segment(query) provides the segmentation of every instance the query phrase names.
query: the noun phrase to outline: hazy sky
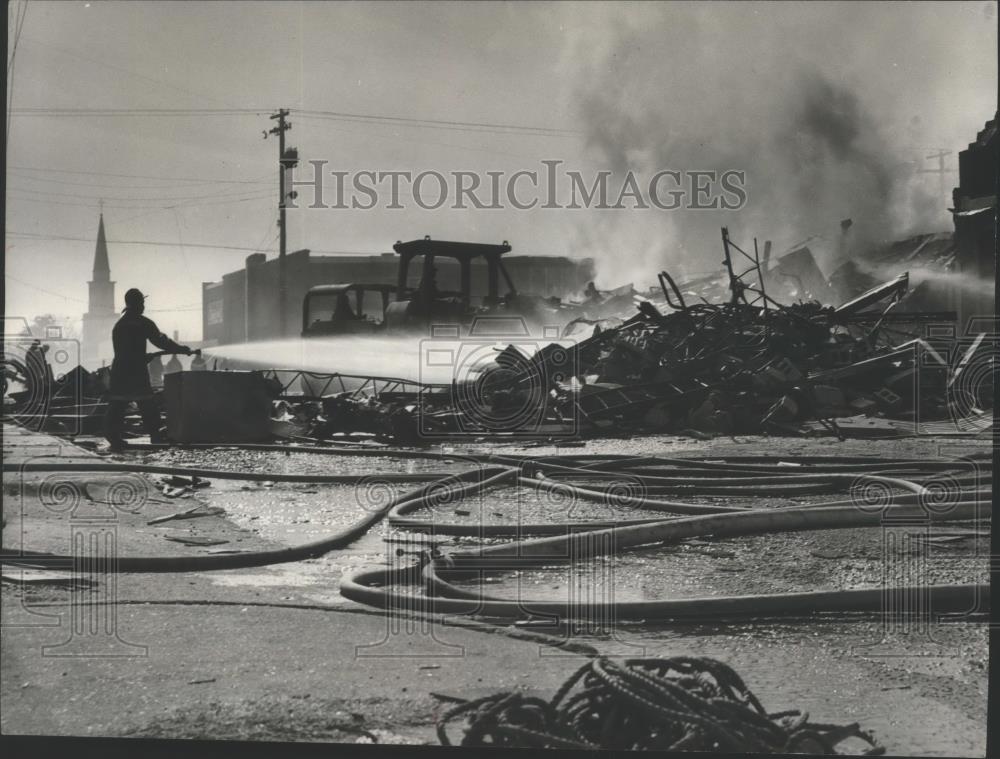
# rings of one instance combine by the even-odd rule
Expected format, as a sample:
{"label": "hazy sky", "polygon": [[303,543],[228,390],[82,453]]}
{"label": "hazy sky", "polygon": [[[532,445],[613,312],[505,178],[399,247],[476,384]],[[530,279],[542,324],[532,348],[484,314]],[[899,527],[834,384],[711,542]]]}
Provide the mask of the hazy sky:
{"label": "hazy sky", "polygon": [[[132,285],[150,293],[149,307],[162,327],[196,340],[201,332],[200,285],[240,266],[251,251],[276,251],[276,142],[262,138],[274,108],[292,108],[289,140],[303,160],[323,159],[344,170],[518,171],[554,158],[583,171],[635,161],[636,166],[693,169],[745,162],[754,214],[735,220],[705,211],[690,224],[671,212],[304,210],[289,213],[289,250],[384,252],[397,240],[421,237],[512,243],[515,253],[597,256],[602,284],[610,287],[671,265],[693,272],[716,266],[717,234],[700,248],[684,231],[730,225],[735,237],[772,236],[778,245],[827,231],[816,226],[864,211],[846,176],[885,153],[890,181],[907,186],[877,211],[893,217],[892,232],[949,227],[936,176],[898,170],[938,148],[962,150],[996,109],[996,2],[890,4],[630,4],[218,2],[31,2],[16,47],[6,201],[7,316],[49,312],[78,316],[84,309],[100,203],[103,207],[117,297]],[[851,142],[849,156],[816,157],[824,172],[800,173],[803,151],[793,152],[803,102],[829,89],[864,134]],[[543,127],[573,131],[564,135],[513,134],[299,115],[296,110]],[[829,174],[839,179],[814,198],[822,214],[805,213],[774,189],[787,177],[797,196]],[[93,109],[259,109],[259,113],[92,116],[78,110]],[[43,115],[17,112],[37,108],[66,110]],[[8,8],[8,28],[22,1]],[[780,160],[786,144],[793,164]]]}

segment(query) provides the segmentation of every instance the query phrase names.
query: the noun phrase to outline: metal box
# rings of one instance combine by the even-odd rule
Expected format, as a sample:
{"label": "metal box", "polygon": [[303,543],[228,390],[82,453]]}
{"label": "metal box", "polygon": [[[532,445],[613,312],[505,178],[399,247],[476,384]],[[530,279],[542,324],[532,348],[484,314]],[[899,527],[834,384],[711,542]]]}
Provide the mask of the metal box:
{"label": "metal box", "polygon": [[270,438],[270,417],[271,403],[262,374],[250,371],[183,371],[165,375],[163,396],[167,420],[167,437],[172,441],[180,443],[232,443],[265,441]]}

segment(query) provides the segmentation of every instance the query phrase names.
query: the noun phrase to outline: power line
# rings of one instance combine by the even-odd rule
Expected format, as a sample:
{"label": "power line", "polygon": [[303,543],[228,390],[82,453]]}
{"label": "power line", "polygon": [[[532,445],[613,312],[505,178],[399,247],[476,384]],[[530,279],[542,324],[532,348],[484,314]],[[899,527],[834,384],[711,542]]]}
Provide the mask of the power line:
{"label": "power line", "polygon": [[559,128],[540,127],[524,125],[427,119],[346,113],[342,112],[292,109],[295,114],[307,118],[323,118],[339,121],[351,121],[363,123],[377,123],[382,122],[410,126],[448,129],[462,131],[481,131],[493,133],[529,133],[544,136],[577,136],[583,133],[578,131]]}
{"label": "power line", "polygon": [[[467,145],[417,138],[397,133],[381,133],[377,131],[352,129],[341,126],[328,126],[323,123],[322,128],[346,134],[358,135],[368,139],[372,138],[386,140],[404,141],[408,144],[419,144],[443,147],[453,150],[460,150],[483,153],[494,155],[501,155],[530,160],[538,160],[538,155],[530,155],[484,147]],[[314,127],[321,126],[314,121],[308,125]]]}
{"label": "power line", "polygon": [[[209,201],[200,201],[179,202],[166,205],[133,205],[113,203],[105,204],[111,207],[122,209],[169,209],[177,207],[193,206],[198,207],[231,204],[264,200],[273,198],[271,192],[263,195],[229,200]],[[101,208],[100,203],[92,203],[55,200],[12,194],[8,197],[17,200],[41,204],[58,205],[89,208]],[[9,190],[13,193],[25,192],[22,190]]]}
{"label": "power line", "polygon": [[11,49],[11,54],[7,64],[7,75],[10,76],[12,72],[18,43],[20,38],[20,33],[27,7],[27,0],[23,0],[23,2],[18,2],[14,7],[14,20],[12,27],[14,30],[14,37]]}
{"label": "power line", "polygon": [[[6,237],[17,239],[42,240],[49,241],[61,240],[85,242],[93,244],[93,237],[79,237],[10,231],[5,233]],[[261,252],[260,246],[254,247],[192,243],[185,241],[184,246],[190,248],[202,248],[240,251]],[[144,240],[112,240],[108,239],[107,244],[127,245],[151,245],[169,247],[176,247],[179,243],[173,242],[152,241]],[[381,256],[386,251],[371,251],[367,252],[334,250],[324,250],[310,249],[310,252],[323,255],[344,255]]]}
{"label": "power line", "polygon": [[132,221],[139,218],[142,218],[169,210],[172,210],[168,208],[164,208],[162,209],[153,209],[144,211],[138,214],[131,215],[122,219],[114,218],[114,222],[119,225]]}
{"label": "power line", "polygon": [[[350,121],[360,123],[380,123],[423,128],[433,128],[457,131],[503,134],[526,134],[555,137],[580,136],[582,131],[526,125],[413,118],[331,111],[292,109],[294,113],[304,118],[324,119],[338,121]],[[90,117],[209,116],[262,115],[266,110],[241,108],[217,109],[197,108],[80,108],[33,107],[14,109],[13,114],[21,116],[68,117]]]}
{"label": "power line", "polygon": [[16,187],[10,188],[17,191],[44,195],[48,196],[93,199],[103,198],[104,200],[137,202],[154,201],[187,201],[244,196],[248,196],[262,191],[262,188],[258,190],[247,189],[196,195],[137,197],[122,197],[108,196],[102,193],[98,195],[77,193],[67,193],[50,190],[44,190]]}
{"label": "power line", "polygon": [[[93,238],[41,234],[17,232],[7,232],[5,236],[17,239],[27,239],[52,241],[56,240],[75,241],[93,243]],[[107,244],[128,245],[151,245],[167,247],[177,247],[181,244],[175,242],[154,241],[142,240],[107,240]],[[183,246],[188,247],[229,250],[259,252],[259,249],[242,246],[203,244],[186,242]]]}
{"label": "power line", "polygon": [[91,58],[74,51],[52,45],[30,37],[25,37],[25,41],[47,48],[65,56],[85,61],[150,82],[167,87],[182,93],[223,103],[225,102],[206,94],[190,90],[160,79],[147,76],[128,69],[112,65],[97,59]]}
{"label": "power line", "polygon": [[[160,213],[167,211],[171,211],[177,208],[199,208],[206,205],[216,205],[233,204],[243,202],[250,202],[256,200],[261,200],[270,198],[269,194],[258,197],[229,201],[222,201],[219,203],[197,203],[177,204],[160,207],[149,207],[152,209],[122,218],[114,218],[115,224],[124,224],[133,220]],[[120,210],[139,208],[135,206],[128,207],[124,206],[116,207]]]}
{"label": "power line", "polygon": [[186,184],[162,185],[153,184],[137,185],[120,182],[114,183],[89,182],[85,181],[80,182],[72,181],[66,179],[32,175],[21,170],[16,167],[8,167],[9,175],[32,182],[55,184],[76,187],[88,187],[135,190],[149,189],[154,190],[172,190],[199,189],[207,185],[219,185],[242,184],[264,185],[269,183],[262,180],[251,181],[231,180],[181,180],[187,182]]}
{"label": "power line", "polygon": [[[13,110],[14,72],[14,67],[17,48],[26,15],[27,7],[27,0],[22,0],[22,2],[17,8],[15,12],[15,32],[14,39],[11,50],[11,56],[7,66],[7,78],[9,79],[8,90],[8,111],[7,124],[5,138],[5,150],[8,145],[9,147],[11,127],[11,117]],[[17,12],[20,12],[20,17],[18,18]]]}
{"label": "power line", "polygon": [[173,215],[178,234],[178,242],[182,258],[182,260],[186,273],[189,279],[189,283],[193,286],[195,284],[192,277],[184,245],[181,227],[179,210],[176,207],[172,209]]}
{"label": "power line", "polygon": [[6,272],[5,273],[5,278],[10,279],[20,284],[50,295],[61,298],[65,300],[86,304],[85,300],[68,296],[55,292],[20,279]]}
{"label": "power line", "polygon": [[[38,167],[12,166],[7,167],[13,169],[58,173],[62,173],[78,175],[84,175],[103,176],[123,178],[156,179],[167,181],[216,182],[231,184],[239,183],[252,184],[264,183],[261,179],[245,180],[205,180],[203,176],[198,178],[180,177],[165,177],[153,175],[144,175],[113,173],[89,171],[78,171]],[[261,177],[270,176],[270,172]]]}
{"label": "power line", "polygon": [[81,108],[30,107],[26,108],[13,109],[13,114],[22,116],[75,117],[134,116],[138,117],[155,116],[206,116],[259,115],[267,113],[267,109],[239,109],[235,108],[219,109],[191,108]]}
{"label": "power line", "polygon": [[[189,203],[174,203],[170,205],[124,205],[110,203],[106,206],[123,210],[130,209],[142,209],[169,210],[176,207],[200,207],[217,205],[234,204],[259,201],[269,199],[271,195],[263,195],[255,197],[214,202],[204,201],[197,201]],[[101,209],[103,205],[99,203],[93,203],[53,200],[13,194],[8,197],[14,200],[45,205],[55,205],[82,208]]]}
{"label": "power line", "polygon": [[[61,299],[90,306],[88,301],[83,299],[70,296],[41,287],[35,284],[21,279],[7,273],[6,277],[22,285]],[[150,312],[184,312],[202,310],[202,303],[189,303],[179,304],[175,306],[167,306],[157,309],[149,309]]]}
{"label": "power line", "polygon": [[[264,232],[254,249],[253,253],[263,252],[265,243],[271,233],[272,227],[269,219]],[[271,247],[280,235],[280,231],[274,233],[270,240],[266,244],[267,248],[271,248]]]}

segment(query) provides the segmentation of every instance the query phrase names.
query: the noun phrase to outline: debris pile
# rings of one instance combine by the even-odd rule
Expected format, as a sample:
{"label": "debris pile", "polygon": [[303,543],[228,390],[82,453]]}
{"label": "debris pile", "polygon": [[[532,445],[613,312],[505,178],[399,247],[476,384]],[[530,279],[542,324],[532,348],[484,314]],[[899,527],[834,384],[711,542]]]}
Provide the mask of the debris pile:
{"label": "debris pile", "polygon": [[[955,319],[954,313],[895,313],[895,308],[909,288],[907,273],[876,286],[838,307],[824,306],[818,300],[782,305],[767,294],[759,259],[740,250],[722,230],[731,295],[726,303],[689,303],[668,272],[659,274],[665,309],[648,300],[638,303],[638,313],[617,324],[596,323],[591,336],[573,345],[551,344],[529,357],[521,353],[512,361],[513,345],[498,356],[498,365],[514,376],[501,386],[487,380],[475,395],[500,419],[512,402],[527,403],[541,395],[546,397],[545,423],[579,423],[581,430],[608,428],[701,434],[770,433],[802,433],[810,421],[839,434],[838,417],[880,416],[907,421],[948,419],[955,407],[955,363],[947,345],[940,351],[922,335],[926,324],[945,318]],[[981,392],[967,403],[964,413],[981,414],[993,401]],[[752,263],[748,271],[737,275],[730,251],[734,248]]]}
{"label": "debris pile", "polygon": [[[922,425],[948,422],[961,431],[979,431],[991,424],[994,335],[974,334],[955,340],[955,312],[916,310],[911,290],[908,272],[879,283],[870,274],[897,260],[887,253],[865,278],[841,266],[827,282],[805,244],[771,263],[769,242],[760,257],[755,239],[752,255],[738,246],[722,228],[723,266],[721,273],[679,286],[668,272],[658,274],[659,292],[643,297],[630,285],[603,293],[590,285],[580,306],[585,314],[568,322],[560,339],[536,349],[532,346],[491,342],[472,372],[456,366],[457,379],[450,385],[430,385],[398,379],[298,372],[287,382],[276,369],[263,372],[272,406],[270,433],[273,437],[322,439],[360,434],[407,444],[460,434],[570,437],[619,430],[685,434],[700,438],[732,434],[811,434],[887,436],[919,432]],[[42,415],[47,428],[97,432],[106,378],[78,369],[41,391],[30,386],[21,393],[10,392],[20,416]],[[936,266],[953,253],[943,236],[927,236],[916,241],[916,252],[929,251]],[[869,289],[838,306],[826,305],[838,291],[855,293],[862,284]],[[26,368],[7,362],[5,381]]]}
{"label": "debris pile", "polygon": [[838,754],[837,745],[850,741],[866,755],[881,755],[885,749],[857,724],[841,726],[812,723],[808,714],[795,709],[769,714],[735,671],[722,662],[708,658],[678,657],[663,659],[633,659],[618,663],[604,657],[592,660],[572,674],[549,702],[517,692],[502,693],[461,703],[443,715],[436,727],[442,745],[452,745],[446,727],[458,717],[465,716],[467,724],[460,746],[593,749]]}
{"label": "debris pile", "polygon": [[[492,360],[450,386],[411,386],[404,392],[345,392],[313,398],[306,435],[317,438],[346,433],[366,433],[403,442],[456,434],[560,436],[622,430],[685,434],[705,439],[720,434],[812,434],[891,436],[918,431],[919,424],[970,418],[985,428],[993,397],[982,382],[983,366],[991,371],[990,341],[978,335],[956,353],[954,339],[934,340],[932,327],[954,324],[955,312],[902,311],[910,286],[907,272],[877,284],[839,306],[824,305],[813,293],[828,299],[834,290],[821,276],[807,248],[801,247],[768,270],[757,254],[744,253],[723,228],[725,298],[715,277],[702,284],[720,300],[694,302],[689,285],[680,288],[668,272],[659,273],[660,297],[639,299],[630,285],[602,303],[630,304],[616,316],[592,314],[570,321],[560,339],[531,353],[518,344],[496,344]],[[789,304],[780,303],[766,288],[781,282],[772,292],[810,296]],[[303,419],[302,408],[283,417]],[[737,255],[750,263],[741,273]]]}
{"label": "debris pile", "polygon": [[51,369],[43,356],[36,361],[24,360],[5,344],[2,365],[2,383],[4,420],[8,419],[46,431],[62,434],[99,434],[103,428],[103,415],[105,408],[102,399],[109,387],[110,370],[103,367],[94,372],[89,372],[79,365],[60,377],[53,377]]}

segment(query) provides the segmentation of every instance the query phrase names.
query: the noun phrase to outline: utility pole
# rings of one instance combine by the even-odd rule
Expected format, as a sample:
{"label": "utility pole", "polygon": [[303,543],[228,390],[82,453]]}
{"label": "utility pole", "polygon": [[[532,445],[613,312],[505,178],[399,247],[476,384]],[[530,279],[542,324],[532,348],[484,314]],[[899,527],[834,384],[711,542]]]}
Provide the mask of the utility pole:
{"label": "utility pole", "polygon": [[279,215],[278,224],[279,228],[278,299],[280,337],[286,337],[287,317],[287,282],[285,256],[286,252],[286,206],[285,171],[294,167],[297,163],[297,151],[291,147],[286,153],[284,133],[293,127],[286,119],[290,111],[286,109],[279,109],[278,113],[269,116],[273,120],[277,120],[278,124],[264,133],[265,140],[270,134],[277,135],[279,142]]}
{"label": "utility pole", "polygon": [[955,169],[946,169],[944,160],[946,156],[951,155],[952,151],[939,148],[936,152],[926,156],[925,160],[929,160],[938,159],[938,169],[919,169],[917,173],[930,173],[939,175],[940,193],[941,196],[947,196],[947,190],[945,182],[945,174],[953,172]]}

